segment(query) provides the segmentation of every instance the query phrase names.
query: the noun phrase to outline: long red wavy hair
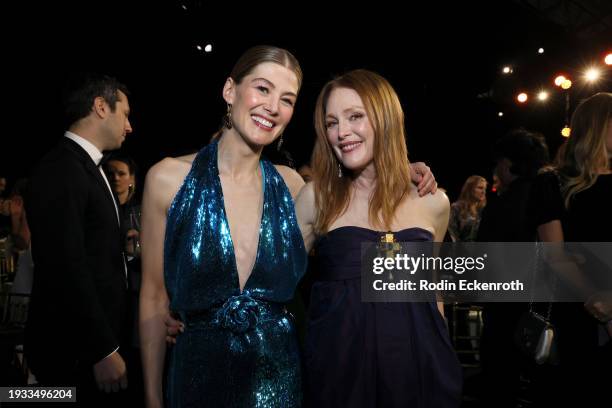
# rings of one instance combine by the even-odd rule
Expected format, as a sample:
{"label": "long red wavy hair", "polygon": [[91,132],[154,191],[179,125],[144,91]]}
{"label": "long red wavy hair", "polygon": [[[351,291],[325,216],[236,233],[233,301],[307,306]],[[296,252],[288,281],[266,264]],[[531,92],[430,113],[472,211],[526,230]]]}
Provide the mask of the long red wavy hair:
{"label": "long red wavy hair", "polygon": [[347,210],[350,200],[351,177],[338,177],[339,161],[328,142],[325,118],[327,101],[332,91],[337,88],[353,89],[360,96],[369,120],[374,130],[374,165],[377,177],[377,182],[369,206],[369,219],[372,225],[387,230],[391,228],[396,209],[407,195],[411,186],[409,165],[404,126],[404,115],[398,96],[388,81],[380,75],[367,70],[360,69],[351,71],[327,83],[319,94],[315,109],[314,122],[317,136],[313,153],[312,163],[315,197],[315,201],[318,211],[315,229],[319,234],[327,232],[331,224]]}

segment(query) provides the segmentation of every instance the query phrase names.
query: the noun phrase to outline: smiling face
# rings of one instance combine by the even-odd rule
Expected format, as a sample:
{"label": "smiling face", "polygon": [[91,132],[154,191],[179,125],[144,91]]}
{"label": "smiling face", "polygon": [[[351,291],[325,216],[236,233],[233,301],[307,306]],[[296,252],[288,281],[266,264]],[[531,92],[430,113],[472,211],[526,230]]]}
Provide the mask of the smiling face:
{"label": "smiling face", "polygon": [[352,171],[358,171],[373,165],[375,132],[370,122],[361,98],[355,90],[347,88],[335,88],[330,94],[327,101],[325,111],[325,123],[327,139],[335,154],[344,167]]}
{"label": "smiling face", "polygon": [[231,77],[226,82],[223,93],[224,98],[228,104],[232,105],[231,114],[232,126],[250,146],[264,146],[273,142],[287,126],[292,116],[299,87],[298,79],[293,71],[281,65],[267,61],[256,66],[250,74],[245,76],[238,85]]}

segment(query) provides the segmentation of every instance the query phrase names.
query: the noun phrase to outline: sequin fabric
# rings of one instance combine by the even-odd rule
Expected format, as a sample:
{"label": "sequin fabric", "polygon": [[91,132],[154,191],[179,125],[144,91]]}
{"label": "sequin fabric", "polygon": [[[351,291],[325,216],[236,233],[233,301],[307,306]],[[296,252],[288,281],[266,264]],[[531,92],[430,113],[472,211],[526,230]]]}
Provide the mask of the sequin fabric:
{"label": "sequin fabric", "polygon": [[295,215],[292,198],[282,178],[271,163],[262,159],[260,165],[262,171],[264,200],[255,265],[241,294],[232,240],[224,206],[223,195],[217,164],[217,141],[199,151],[188,175],[173,201],[168,213],[164,252],[164,274],[172,311],[176,312],[185,324],[185,332],[178,336],[176,345],[170,349],[167,366],[166,401],[169,407],[295,407],[301,405],[301,378],[297,339],[292,319],[283,306],[292,298],[297,284],[305,270],[307,257]]}

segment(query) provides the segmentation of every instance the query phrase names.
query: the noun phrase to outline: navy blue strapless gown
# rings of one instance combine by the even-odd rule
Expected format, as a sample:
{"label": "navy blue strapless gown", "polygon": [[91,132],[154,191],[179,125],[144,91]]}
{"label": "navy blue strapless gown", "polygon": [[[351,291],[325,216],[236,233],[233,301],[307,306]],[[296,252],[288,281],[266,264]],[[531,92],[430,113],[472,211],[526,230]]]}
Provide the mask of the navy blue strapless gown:
{"label": "navy blue strapless gown", "polygon": [[[348,226],[332,230],[318,242],[316,249],[316,283],[312,286],[309,319],[305,344],[306,400],[311,407],[377,407],[444,408],[459,407],[462,381],[461,367],[451,344],[445,323],[434,302],[424,303],[365,303],[361,301],[361,242],[379,242],[382,233],[359,227]],[[397,242],[432,241],[431,233],[418,227],[395,232]]]}
{"label": "navy blue strapless gown", "polygon": [[217,164],[217,143],[215,142],[200,151],[168,212],[164,253],[164,272],[171,310],[178,313],[185,326],[185,331],[177,337],[176,345],[171,349],[167,363],[166,402],[169,407],[293,407],[301,405],[300,359],[296,334],[293,324],[283,305],[293,297],[297,283],[304,273],[307,260],[303,241],[297,224],[292,198],[282,178],[270,162],[262,160],[260,164],[263,177],[264,202],[255,264],[242,292],[240,291],[233,244],[226,215]]}

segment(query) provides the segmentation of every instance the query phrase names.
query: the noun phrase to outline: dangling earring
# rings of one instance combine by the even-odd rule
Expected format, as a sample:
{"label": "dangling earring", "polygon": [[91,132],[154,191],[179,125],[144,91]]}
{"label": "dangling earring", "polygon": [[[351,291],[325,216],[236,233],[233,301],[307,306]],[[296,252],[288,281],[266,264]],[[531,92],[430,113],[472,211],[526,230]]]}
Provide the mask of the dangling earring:
{"label": "dangling earring", "polygon": [[281,147],[283,143],[283,135],[281,132],[281,136],[280,134],[279,140],[277,144],[277,151],[280,151],[281,149]]}
{"label": "dangling earring", "polygon": [[342,178],[343,176],[342,167],[340,163],[338,163],[338,178]]}
{"label": "dangling earring", "polygon": [[129,201],[131,199],[134,192],[134,186],[131,182],[128,186],[128,191],[127,200]]}
{"label": "dangling earring", "polygon": [[231,112],[232,106],[231,104],[227,104],[227,112],[223,119],[224,125],[227,129],[232,129],[232,124],[231,119],[232,115]]}

